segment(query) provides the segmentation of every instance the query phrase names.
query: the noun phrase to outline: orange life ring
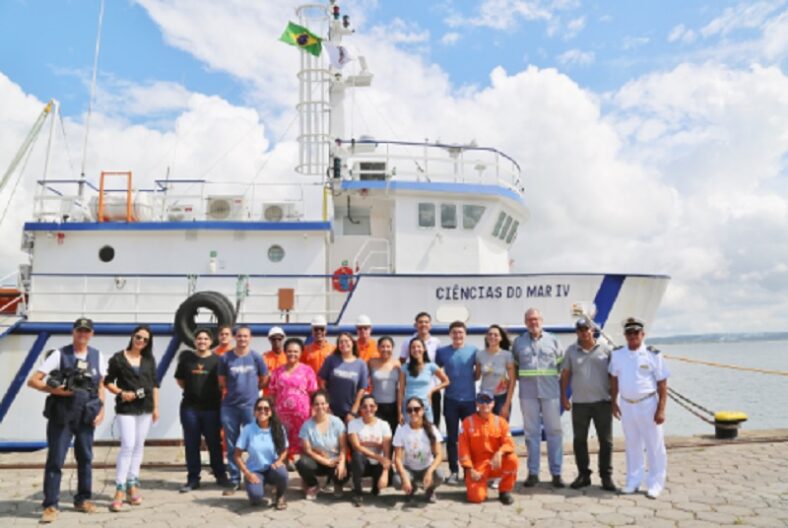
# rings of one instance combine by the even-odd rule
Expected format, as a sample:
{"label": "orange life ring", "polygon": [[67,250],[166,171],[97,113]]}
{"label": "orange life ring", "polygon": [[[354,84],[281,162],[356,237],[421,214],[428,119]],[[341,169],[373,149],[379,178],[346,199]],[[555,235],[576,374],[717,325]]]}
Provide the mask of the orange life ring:
{"label": "orange life ring", "polygon": [[353,271],[349,266],[341,266],[335,270],[332,276],[332,286],[336,291],[343,292],[348,292],[354,287]]}

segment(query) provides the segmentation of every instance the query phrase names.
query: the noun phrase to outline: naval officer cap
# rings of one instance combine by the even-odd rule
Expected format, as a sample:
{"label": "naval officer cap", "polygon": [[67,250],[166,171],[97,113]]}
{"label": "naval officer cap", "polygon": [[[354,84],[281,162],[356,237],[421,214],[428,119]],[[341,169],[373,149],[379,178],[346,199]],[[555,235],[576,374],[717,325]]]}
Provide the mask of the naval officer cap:
{"label": "naval officer cap", "polygon": [[630,317],[624,320],[622,324],[625,332],[632,331],[642,331],[645,325],[643,321],[634,317]]}
{"label": "naval officer cap", "polygon": [[91,331],[93,330],[93,321],[88,318],[81,317],[76,320],[73,325],[73,329],[76,330],[83,329]]}

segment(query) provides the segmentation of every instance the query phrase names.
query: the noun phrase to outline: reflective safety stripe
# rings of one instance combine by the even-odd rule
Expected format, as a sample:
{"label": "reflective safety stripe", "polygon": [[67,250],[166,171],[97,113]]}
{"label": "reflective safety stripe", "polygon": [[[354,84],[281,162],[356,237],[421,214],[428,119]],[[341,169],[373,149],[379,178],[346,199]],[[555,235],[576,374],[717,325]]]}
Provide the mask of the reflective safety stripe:
{"label": "reflective safety stripe", "polygon": [[531,370],[525,369],[527,370],[522,369],[518,371],[518,377],[529,377],[552,376],[557,376],[558,374],[557,370],[552,369],[546,370],[535,369]]}

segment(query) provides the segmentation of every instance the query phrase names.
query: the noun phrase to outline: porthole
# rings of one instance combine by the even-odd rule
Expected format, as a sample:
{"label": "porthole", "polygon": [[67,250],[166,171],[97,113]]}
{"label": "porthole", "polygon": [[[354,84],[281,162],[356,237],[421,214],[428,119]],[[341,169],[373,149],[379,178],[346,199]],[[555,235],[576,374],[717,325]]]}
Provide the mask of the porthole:
{"label": "porthole", "polygon": [[108,245],[104,245],[106,246],[101,247],[98,253],[98,256],[101,261],[106,263],[110,262],[114,259],[115,255],[115,251],[113,247]]}
{"label": "porthole", "polygon": [[277,263],[283,260],[285,253],[284,249],[278,245],[272,245],[268,251],[268,257],[271,262]]}

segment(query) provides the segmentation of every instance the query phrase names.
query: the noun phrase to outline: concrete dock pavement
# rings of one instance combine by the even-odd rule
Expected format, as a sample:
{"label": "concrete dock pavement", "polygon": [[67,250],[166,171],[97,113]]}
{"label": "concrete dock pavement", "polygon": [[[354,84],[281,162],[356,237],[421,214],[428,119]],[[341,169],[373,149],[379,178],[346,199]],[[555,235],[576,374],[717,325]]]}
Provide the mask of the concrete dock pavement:
{"label": "concrete dock pavement", "polygon": [[[183,495],[177,491],[186,478],[181,447],[146,447],[146,464],[141,475],[144,504],[121,513],[110,513],[107,508],[114,492],[113,467],[117,447],[96,447],[93,496],[100,512],[91,515],[74,512],[69,489],[76,489],[76,471],[64,469],[60,517],[52,526],[65,527],[88,526],[166,528],[205,526],[257,527],[271,522],[276,528],[318,526],[393,528],[426,526],[434,528],[472,526],[476,528],[513,526],[578,527],[602,527],[632,525],[647,527],[788,526],[788,430],[743,433],[737,441],[716,441],[708,437],[670,438],[667,488],[656,501],[641,494],[624,496],[601,491],[596,473],[593,486],[579,490],[551,488],[543,462],[542,483],[534,488],[515,487],[513,506],[499,504],[495,490],[482,506],[464,503],[464,487],[440,487],[438,504],[406,504],[401,494],[389,488],[376,498],[366,494],[363,507],[352,507],[349,488],[341,501],[322,493],[315,502],[303,501],[298,474],[292,473],[287,495],[288,509],[278,512],[269,507],[249,507],[244,491],[225,498],[206,472],[200,489]],[[44,452],[0,454],[0,527],[39,525]],[[618,484],[623,483],[625,463],[623,452],[618,448],[614,455],[614,476]],[[564,479],[570,481],[576,476],[573,456],[568,452],[564,461]],[[522,462],[518,482],[523,480],[526,470]]]}

